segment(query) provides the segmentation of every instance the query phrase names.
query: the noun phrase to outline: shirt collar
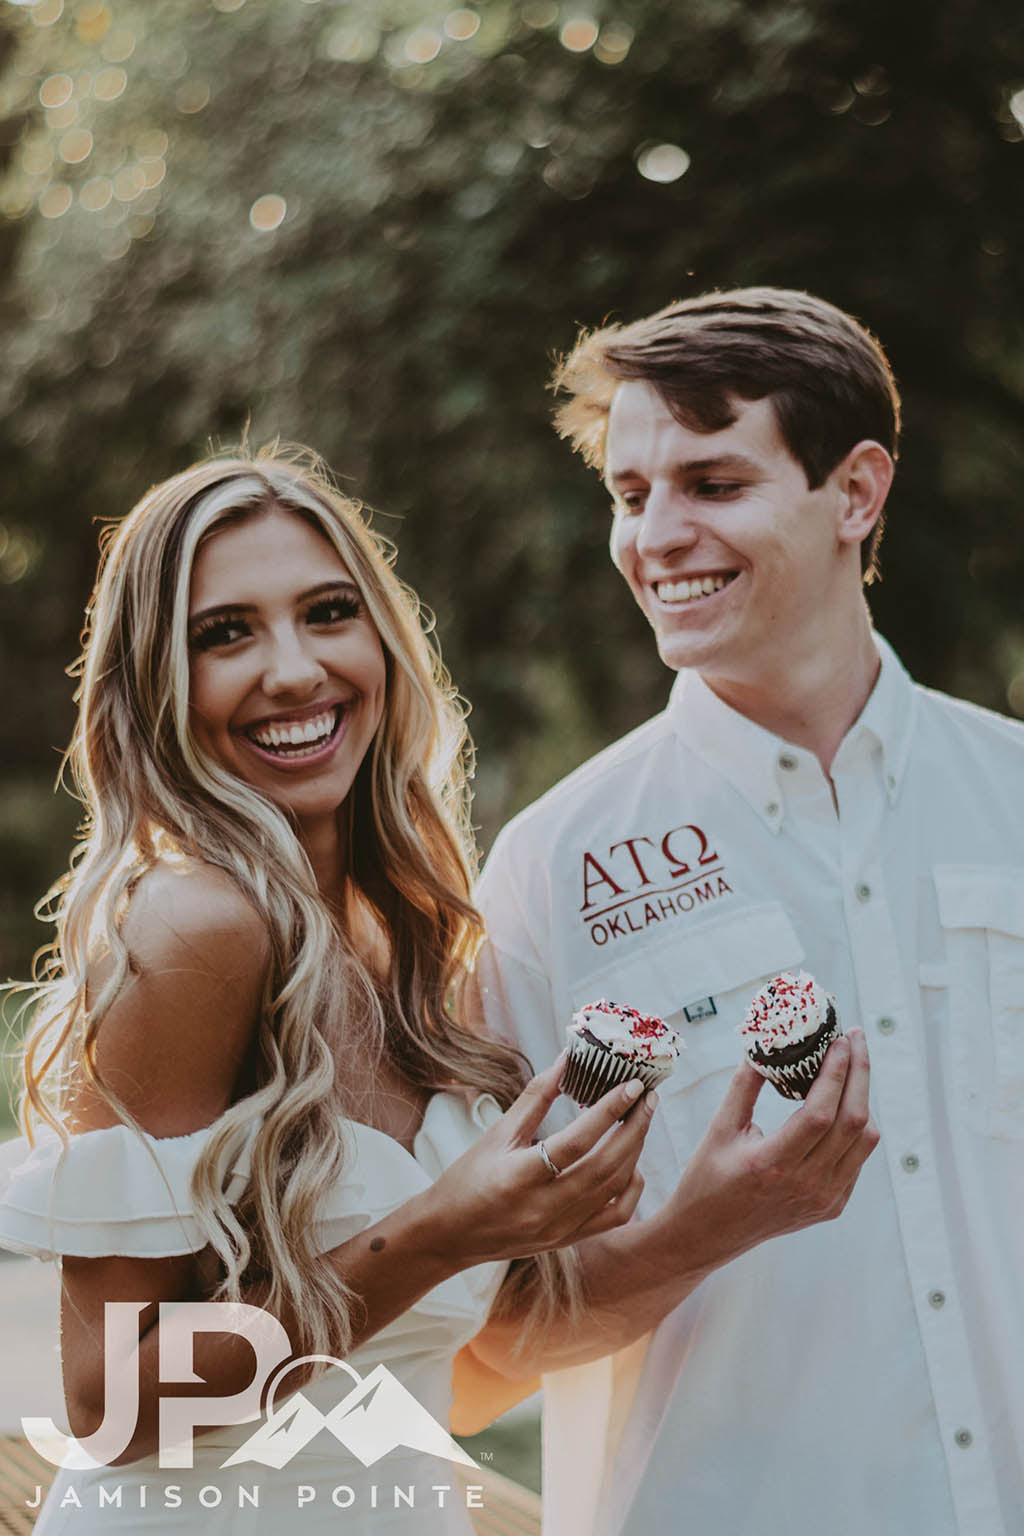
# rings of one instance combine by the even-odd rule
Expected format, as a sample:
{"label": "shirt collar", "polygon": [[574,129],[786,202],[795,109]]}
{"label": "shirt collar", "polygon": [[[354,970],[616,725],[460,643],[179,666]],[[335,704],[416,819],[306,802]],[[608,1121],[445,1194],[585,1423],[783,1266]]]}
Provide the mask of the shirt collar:
{"label": "shirt collar", "polygon": [[[694,670],[679,672],[668,705],[668,719],[683,742],[736,789],[771,830],[778,831],[784,819],[787,775],[806,750],[793,746],[725,704]],[[881,663],[879,675],[861,714],[841,742],[832,766],[834,774],[863,752],[865,745],[878,756],[884,790],[891,805],[898,799],[912,739],[916,697],[911,680],[888,643],[876,634],[875,641]]]}
{"label": "shirt collar", "polygon": [[843,760],[863,736],[870,736],[879,747],[883,781],[890,804],[897,801],[905,772],[912,742],[917,705],[917,696],[912,681],[893,650],[883,638],[876,634],[874,638],[881,660],[879,676],[862,712],[840,745],[832,768],[841,767]]}

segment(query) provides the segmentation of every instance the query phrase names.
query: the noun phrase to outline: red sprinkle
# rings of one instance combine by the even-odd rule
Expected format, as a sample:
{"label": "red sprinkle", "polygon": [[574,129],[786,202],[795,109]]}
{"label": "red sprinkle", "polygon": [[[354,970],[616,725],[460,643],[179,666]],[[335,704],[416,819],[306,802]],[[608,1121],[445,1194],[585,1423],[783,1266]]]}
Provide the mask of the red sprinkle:
{"label": "red sprinkle", "polygon": [[636,1039],[656,1039],[670,1033],[669,1027],[659,1017],[643,1015],[637,1010],[628,1005],[618,1004],[605,999],[586,1005],[589,1010],[605,1010],[619,1013],[630,1022],[630,1034]]}

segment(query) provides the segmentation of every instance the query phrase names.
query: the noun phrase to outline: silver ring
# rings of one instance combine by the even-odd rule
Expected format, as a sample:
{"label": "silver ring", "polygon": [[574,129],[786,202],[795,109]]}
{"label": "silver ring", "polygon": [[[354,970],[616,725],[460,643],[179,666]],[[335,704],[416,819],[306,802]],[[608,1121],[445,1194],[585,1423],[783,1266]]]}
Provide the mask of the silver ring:
{"label": "silver ring", "polygon": [[548,1172],[554,1177],[560,1176],[563,1170],[557,1167],[551,1158],[543,1140],[536,1144],[542,1160]]}

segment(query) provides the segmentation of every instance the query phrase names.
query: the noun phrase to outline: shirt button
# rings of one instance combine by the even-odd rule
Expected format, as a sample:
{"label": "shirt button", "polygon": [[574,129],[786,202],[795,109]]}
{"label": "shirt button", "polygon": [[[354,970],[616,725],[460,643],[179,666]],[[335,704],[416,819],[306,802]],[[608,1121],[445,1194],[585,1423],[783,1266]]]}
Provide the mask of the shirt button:
{"label": "shirt button", "polygon": [[973,1437],[970,1431],[964,1427],[955,1432],[954,1437],[955,1443],[961,1448],[968,1448],[973,1442]]}
{"label": "shirt button", "polygon": [[886,781],[887,787],[891,790],[896,788],[897,781],[896,777],[892,772],[886,775]]}
{"label": "shirt button", "polygon": [[936,1289],[929,1294],[928,1300],[932,1308],[939,1310],[945,1305],[946,1297],[943,1291]]}
{"label": "shirt button", "polygon": [[786,753],[781,753],[778,759],[779,766],[782,770],[789,771],[795,770],[798,766],[798,761],[792,754]]}
{"label": "shirt button", "polygon": [[918,1155],[911,1153],[907,1153],[901,1160],[904,1170],[911,1173],[917,1171],[920,1165],[920,1161]]}
{"label": "shirt button", "polygon": [[[886,1016],[881,1016],[877,1022],[877,1028],[879,1032],[884,1035],[890,1035],[895,1031],[896,1023],[893,1018]],[[917,1161],[915,1158],[913,1166],[917,1167]]]}
{"label": "shirt button", "polygon": [[765,813],[770,817],[775,817],[779,815],[780,807],[777,802],[769,802],[765,807]]}
{"label": "shirt button", "polygon": [[859,883],[855,888],[855,894],[856,898],[859,902],[864,903],[870,900],[872,894],[871,887],[865,883]]}

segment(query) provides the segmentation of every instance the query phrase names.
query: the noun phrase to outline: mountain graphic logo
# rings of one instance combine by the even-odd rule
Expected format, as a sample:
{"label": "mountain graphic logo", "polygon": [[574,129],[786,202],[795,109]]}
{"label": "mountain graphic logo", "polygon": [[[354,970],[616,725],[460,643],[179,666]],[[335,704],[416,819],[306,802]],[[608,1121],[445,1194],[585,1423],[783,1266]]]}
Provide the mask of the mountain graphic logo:
{"label": "mountain graphic logo", "polygon": [[[379,1365],[364,1378],[345,1362],[329,1356],[313,1355],[284,1364],[271,1381],[263,1424],[221,1465],[225,1468],[253,1461],[280,1471],[325,1429],[366,1467],[370,1467],[397,1448],[411,1449],[476,1468],[473,1460],[385,1366]],[[326,1415],[299,1389],[277,1410],[274,1406],[275,1392],[283,1377],[299,1365],[311,1362],[336,1365],[350,1376],[355,1384]]]}

